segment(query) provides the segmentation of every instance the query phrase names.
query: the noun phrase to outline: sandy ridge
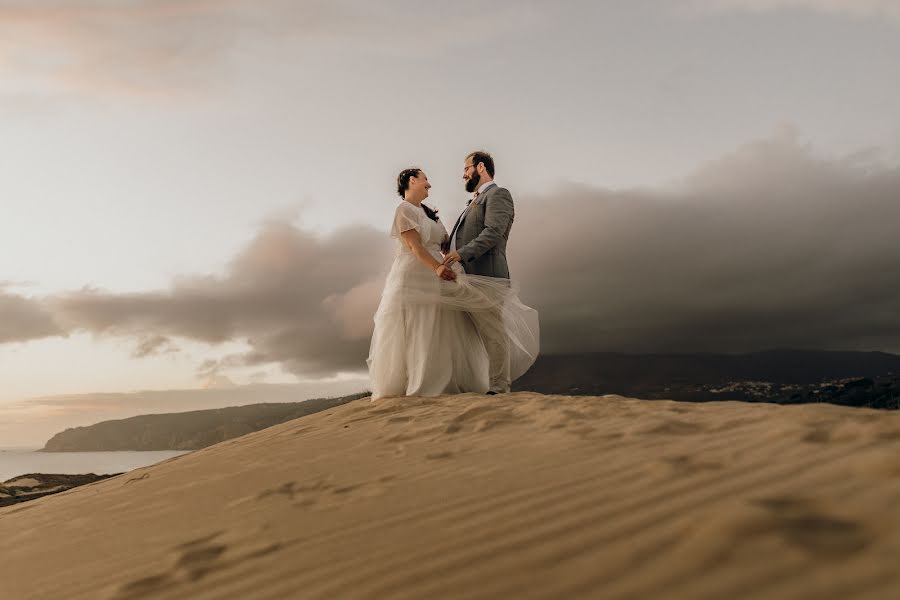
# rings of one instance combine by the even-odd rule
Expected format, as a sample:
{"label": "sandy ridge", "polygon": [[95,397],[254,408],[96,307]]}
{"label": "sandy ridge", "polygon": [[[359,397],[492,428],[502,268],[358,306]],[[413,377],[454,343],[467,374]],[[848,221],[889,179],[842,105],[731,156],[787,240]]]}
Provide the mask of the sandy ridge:
{"label": "sandy ridge", "polygon": [[0,578],[5,590],[26,598],[377,598],[580,598],[828,598],[900,596],[900,575],[895,568],[900,540],[900,414],[823,405],[783,406],[729,402],[697,404],[604,397],[571,397],[518,393],[500,397],[466,395],[427,399],[363,400],[263,430],[112,479],[0,511],[0,539],[17,551],[0,560]]}

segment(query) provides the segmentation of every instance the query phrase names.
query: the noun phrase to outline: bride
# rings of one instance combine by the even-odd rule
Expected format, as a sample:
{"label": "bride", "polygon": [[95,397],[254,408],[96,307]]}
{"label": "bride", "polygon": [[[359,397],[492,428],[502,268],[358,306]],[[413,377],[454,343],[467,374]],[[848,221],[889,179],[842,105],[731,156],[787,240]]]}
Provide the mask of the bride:
{"label": "bride", "polygon": [[519,378],[533,363],[539,350],[537,312],[519,302],[515,285],[506,279],[466,274],[458,263],[446,267],[440,249],[449,234],[435,211],[421,202],[428,196],[431,185],[422,169],[412,168],[399,173],[397,191],[402,199],[395,211],[390,235],[398,241],[396,257],[390,270],[375,318],[375,327],[367,360],[371,381],[372,400],[390,396],[430,396],[468,392],[487,393],[489,388],[489,360],[483,339],[504,339],[509,350],[511,379]]}

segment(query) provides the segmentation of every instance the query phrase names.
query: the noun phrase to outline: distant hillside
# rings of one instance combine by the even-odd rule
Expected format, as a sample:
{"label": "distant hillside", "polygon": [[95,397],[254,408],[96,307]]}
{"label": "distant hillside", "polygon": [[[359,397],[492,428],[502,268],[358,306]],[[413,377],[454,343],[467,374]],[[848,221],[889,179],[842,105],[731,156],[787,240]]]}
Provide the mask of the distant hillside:
{"label": "distant hillside", "polygon": [[53,435],[66,429],[109,420],[125,419],[136,416],[214,409],[264,403],[296,402],[309,398],[334,398],[367,390],[368,382],[361,376],[328,383],[314,382],[284,383],[257,383],[228,388],[145,390],[131,392],[72,394],[47,396],[0,403],[0,445],[7,447],[34,447],[42,445]]}
{"label": "distant hillside", "polygon": [[900,401],[900,356],[879,352],[838,352],[791,350],[773,350],[762,352],[733,355],[703,354],[655,354],[641,355],[610,353],[593,353],[541,356],[529,371],[513,384],[513,389],[552,394],[594,395],[615,394],[649,399],[664,398],[679,400],[762,400],[787,403],[826,402],[858,406],[897,408]]}
{"label": "distant hillside", "polygon": [[328,409],[367,396],[366,392],[338,398],[313,399],[295,403],[270,403],[177,413],[145,415],[118,420],[105,421],[90,426],[71,428],[56,434],[46,444],[42,451],[51,452],[149,450],[195,450],[306,415]]}

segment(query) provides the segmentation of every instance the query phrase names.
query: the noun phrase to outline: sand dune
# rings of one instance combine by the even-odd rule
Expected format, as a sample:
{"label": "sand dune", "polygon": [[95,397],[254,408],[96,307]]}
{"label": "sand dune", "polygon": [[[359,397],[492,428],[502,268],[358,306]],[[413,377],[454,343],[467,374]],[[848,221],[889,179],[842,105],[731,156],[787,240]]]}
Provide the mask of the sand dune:
{"label": "sand dune", "polygon": [[7,597],[53,599],[496,598],[900,598],[900,414],[823,405],[785,406],[724,402],[696,404],[603,397],[568,397],[518,393],[499,397],[467,395],[427,399],[362,400],[263,430],[111,479],[0,511],[0,585]]}

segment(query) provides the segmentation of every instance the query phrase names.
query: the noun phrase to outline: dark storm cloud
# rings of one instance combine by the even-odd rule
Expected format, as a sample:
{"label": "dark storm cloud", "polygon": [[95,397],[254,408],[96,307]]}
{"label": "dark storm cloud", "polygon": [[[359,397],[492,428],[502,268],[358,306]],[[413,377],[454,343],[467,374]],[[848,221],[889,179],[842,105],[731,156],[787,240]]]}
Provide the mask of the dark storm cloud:
{"label": "dark storm cloud", "polygon": [[787,133],[750,144],[704,167],[674,190],[617,192],[573,187],[519,204],[513,268],[523,283],[525,299],[540,307],[546,350],[695,351],[741,351],[783,346],[830,348],[900,350],[900,235],[900,170],[860,164],[859,155],[845,159],[821,159]]}

